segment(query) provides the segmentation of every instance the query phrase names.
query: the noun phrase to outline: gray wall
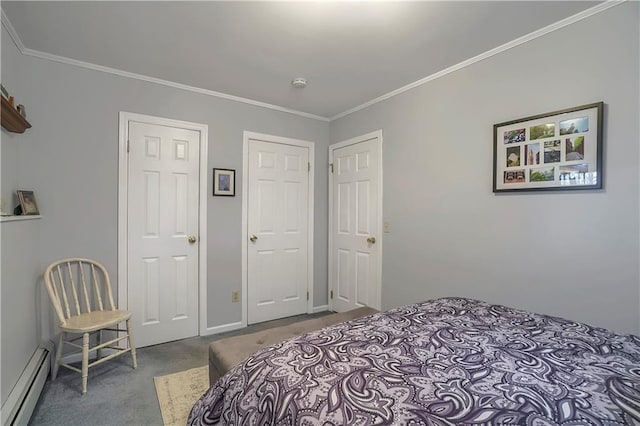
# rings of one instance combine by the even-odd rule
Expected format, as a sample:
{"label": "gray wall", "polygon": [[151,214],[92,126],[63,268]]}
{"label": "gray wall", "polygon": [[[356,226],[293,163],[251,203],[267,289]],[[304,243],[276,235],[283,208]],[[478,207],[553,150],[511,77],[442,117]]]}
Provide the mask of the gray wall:
{"label": "gray wall", "polygon": [[[383,236],[383,308],[450,295],[476,298],[561,316],[625,332],[639,332],[639,126],[639,64],[638,3],[632,1],[458,71],[331,123],[331,141],[336,142],[382,128],[384,140],[384,217],[392,223],[392,232]],[[605,102],[605,189],[601,191],[496,195],[492,193],[492,124],[601,100]]]}
{"label": "gray wall", "polygon": [[237,192],[234,198],[208,197],[208,327],[241,321],[241,303],[231,303],[231,291],[241,291],[241,199],[242,143],[244,130],[315,141],[315,239],[314,302],[317,306],[327,304],[326,246],[327,242],[327,148],[329,137],[329,123],[262,108],[21,55],[3,27],[2,40],[2,67],[3,83],[27,109],[28,117],[33,126],[24,135],[7,137],[6,131],[2,135],[2,199],[15,201],[12,192],[19,188],[35,190],[42,216],[39,261],[42,268],[55,259],[68,256],[84,256],[101,260],[116,279],[117,262],[118,111],[134,112],[207,124],[209,128],[209,149],[208,182],[211,187],[212,167],[237,169]]}
{"label": "gray wall", "polygon": [[2,325],[1,336],[1,398],[3,405],[27,363],[40,342],[40,324],[42,300],[41,283],[39,279],[42,273],[37,254],[40,241],[40,219],[0,223],[2,240],[2,258],[0,264],[2,270],[1,321]]}
{"label": "gray wall", "polygon": [[[1,336],[0,366],[1,372],[0,400],[4,403],[27,363],[40,341],[42,289],[39,279],[41,272],[39,252],[41,225],[41,219],[0,223],[1,246],[0,273],[1,310],[0,312]],[[30,173],[21,166],[28,162],[28,158],[23,154],[24,146],[19,135],[7,132],[2,128],[0,135],[2,140],[1,151],[2,168],[0,174],[0,185],[3,189],[0,198],[3,211],[11,212],[17,200],[12,194],[5,195],[4,188],[23,189],[32,184]],[[5,85],[21,84],[23,80],[19,68],[15,66],[18,56],[17,51],[6,48],[5,41],[10,38],[2,33],[2,80]],[[5,173],[5,163],[11,163],[11,173]],[[22,188],[21,182],[28,186]]]}

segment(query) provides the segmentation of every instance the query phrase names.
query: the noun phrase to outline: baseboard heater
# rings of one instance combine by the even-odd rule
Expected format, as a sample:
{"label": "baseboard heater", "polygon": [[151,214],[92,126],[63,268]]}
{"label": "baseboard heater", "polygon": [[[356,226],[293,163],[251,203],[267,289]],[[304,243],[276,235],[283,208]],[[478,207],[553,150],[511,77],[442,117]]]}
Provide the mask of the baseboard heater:
{"label": "baseboard heater", "polygon": [[3,426],[14,425],[27,425],[35,407],[50,371],[51,365],[51,358],[53,350],[53,345],[49,343],[40,347],[35,351],[4,404],[2,406],[1,420]]}

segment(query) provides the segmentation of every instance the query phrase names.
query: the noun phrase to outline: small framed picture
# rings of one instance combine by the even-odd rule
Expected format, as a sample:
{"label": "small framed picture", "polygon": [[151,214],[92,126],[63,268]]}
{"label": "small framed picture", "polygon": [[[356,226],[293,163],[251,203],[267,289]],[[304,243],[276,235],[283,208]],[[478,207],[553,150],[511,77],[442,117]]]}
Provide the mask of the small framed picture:
{"label": "small framed picture", "polygon": [[18,190],[17,194],[20,204],[22,211],[22,215],[40,215],[37,205],[33,191]]}
{"label": "small framed picture", "polygon": [[213,196],[235,196],[235,170],[229,169],[221,169],[213,168]]}

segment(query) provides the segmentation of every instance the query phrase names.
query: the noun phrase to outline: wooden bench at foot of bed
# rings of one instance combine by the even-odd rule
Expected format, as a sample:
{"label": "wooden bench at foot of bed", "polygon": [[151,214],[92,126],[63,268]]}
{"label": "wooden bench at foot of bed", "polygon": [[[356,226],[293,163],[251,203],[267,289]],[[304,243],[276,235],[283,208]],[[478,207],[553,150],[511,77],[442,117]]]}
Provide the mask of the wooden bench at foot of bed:
{"label": "wooden bench at foot of bed", "polygon": [[209,345],[209,371],[210,385],[214,384],[217,380],[233,367],[261,348],[310,332],[321,329],[328,326],[377,313],[375,309],[367,307],[363,307],[351,311],[327,315],[319,318],[303,321],[285,326],[269,329],[245,335],[232,337],[213,342]]}

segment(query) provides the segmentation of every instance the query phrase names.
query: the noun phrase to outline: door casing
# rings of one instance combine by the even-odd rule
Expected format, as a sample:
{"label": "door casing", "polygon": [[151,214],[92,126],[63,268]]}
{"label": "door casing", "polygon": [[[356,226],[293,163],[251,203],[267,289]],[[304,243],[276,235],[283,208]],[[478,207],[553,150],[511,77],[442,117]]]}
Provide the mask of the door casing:
{"label": "door casing", "polygon": [[128,242],[127,238],[128,222],[128,155],[127,148],[129,136],[129,122],[136,122],[198,131],[200,135],[199,195],[199,224],[198,237],[199,241],[198,270],[199,290],[198,299],[199,335],[208,335],[207,328],[207,234],[208,168],[208,125],[127,112],[120,112],[119,117],[118,190],[118,257],[117,304],[119,309],[128,310]]}
{"label": "door casing", "polygon": [[[381,233],[375,244],[379,244],[379,252],[377,270],[376,294],[377,306],[370,306],[381,311],[382,302],[381,295],[383,240],[382,236],[383,228],[383,143],[383,137],[382,130],[378,130],[373,132],[330,145],[329,148],[329,164],[334,165],[334,151],[341,148],[352,145],[372,139],[377,138],[378,142],[378,163],[377,165],[379,174],[378,197],[378,205],[374,207],[378,209],[378,228]],[[329,310],[333,310],[333,299],[330,295],[336,284],[332,280],[334,267],[332,259],[333,247],[333,178],[333,173],[329,169],[328,230],[328,290]]]}
{"label": "door casing", "polygon": [[249,157],[249,139],[258,140],[272,143],[290,145],[308,148],[309,152],[309,156],[310,170],[308,183],[309,187],[308,198],[308,229],[307,250],[308,262],[307,277],[309,297],[307,301],[307,313],[313,313],[314,288],[313,275],[314,215],[314,173],[315,169],[314,164],[314,142],[263,134],[249,131],[244,131],[243,136],[243,159],[242,182],[242,230],[241,234],[242,260],[242,278],[241,301],[242,309],[241,326],[246,327],[248,323],[248,299],[247,295],[248,287],[248,191]]}

